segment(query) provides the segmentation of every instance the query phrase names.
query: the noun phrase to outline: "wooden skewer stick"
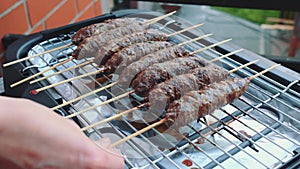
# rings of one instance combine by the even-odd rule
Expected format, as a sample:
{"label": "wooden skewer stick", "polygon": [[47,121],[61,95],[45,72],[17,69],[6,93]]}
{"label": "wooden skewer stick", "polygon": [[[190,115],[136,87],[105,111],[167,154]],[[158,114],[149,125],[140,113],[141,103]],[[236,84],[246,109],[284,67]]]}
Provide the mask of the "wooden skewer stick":
{"label": "wooden skewer stick", "polygon": [[228,72],[231,73],[232,73],[243,68],[255,63],[259,61],[258,59],[253,61],[252,61],[245,64],[239,67],[233,69]]}
{"label": "wooden skewer stick", "polygon": [[76,65],[60,71],[58,72],[56,72],[52,74],[36,79],[29,82],[31,84],[33,84],[42,80],[47,79],[53,76],[64,73],[65,72],[69,71],[73,69],[77,69],[76,68],[84,66],[93,62],[95,60],[91,59],[93,60],[89,60],[80,64]]}
{"label": "wooden skewer stick", "polygon": [[10,85],[11,89],[12,88],[25,82],[31,79],[33,79],[33,78],[43,74],[44,73],[55,68],[64,64],[74,59],[72,58],[70,58],[66,60],[57,64],[46,69],[33,75],[21,80]]}
{"label": "wooden skewer stick", "polygon": [[144,24],[149,24],[149,25],[154,23],[165,18],[174,14],[175,12],[176,14],[176,11],[172,11],[174,12],[171,12],[167,14],[160,16],[154,18],[146,21],[145,20]]}
{"label": "wooden skewer stick", "polygon": [[[92,124],[88,126],[82,128],[81,130],[84,131],[88,129],[104,123],[107,122],[108,122],[117,118],[122,117],[120,116],[125,115],[136,110],[138,110],[142,107],[145,107],[150,106],[148,101],[148,103],[144,103],[138,106],[127,110],[123,112],[110,117],[98,122]],[[243,68],[255,63],[260,60],[255,60],[253,61],[252,61],[246,64],[240,66],[240,67],[230,70],[229,73],[232,73]]]}
{"label": "wooden skewer stick", "polygon": [[28,57],[23,58],[10,62],[3,64],[3,67],[11,66],[11,65],[22,62],[23,61],[28,60],[32,58],[34,58],[41,55],[52,52],[58,50],[71,46],[73,44],[67,44],[62,46],[61,46],[53,49],[42,52],[31,56],[26,56]]}
{"label": "wooden skewer stick", "polygon": [[205,24],[201,23],[200,24],[194,25],[192,26],[181,30],[170,34],[167,36],[169,37],[179,34],[192,29],[203,26]]}
{"label": "wooden skewer stick", "polygon": [[65,81],[61,81],[57,83],[56,83],[43,87],[42,87],[38,89],[31,90],[31,92],[30,93],[35,95],[42,91],[46,90],[53,87],[66,83],[71,81],[85,77],[92,75],[99,74],[97,73],[104,71],[102,70],[97,70],[89,73],[83,74],[79,76],[74,77],[69,79],[63,80]]}
{"label": "wooden skewer stick", "polygon": [[117,118],[122,117],[120,116],[125,115],[136,110],[138,110],[142,107],[147,105],[149,103],[146,103],[142,104],[136,107],[126,110],[127,111],[122,112],[110,117],[98,122],[92,124],[85,127],[81,128],[81,131],[84,131],[90,128],[97,126],[106,122],[108,122]]}
{"label": "wooden skewer stick", "polygon": [[211,34],[206,34],[196,38],[183,42],[177,45],[182,46],[192,42],[205,38],[210,36],[214,34],[209,33]]}
{"label": "wooden skewer stick", "polygon": [[224,40],[216,43],[209,46],[207,46],[198,50],[195,51],[190,54],[195,54],[203,51],[211,48],[222,44],[228,42],[232,40],[233,39],[226,39],[228,40]]}
{"label": "wooden skewer stick", "polygon": [[278,64],[274,65],[256,74],[248,78],[250,79],[248,80],[252,80],[257,77],[260,76],[265,73],[281,65],[282,64]]}
{"label": "wooden skewer stick", "polygon": [[56,106],[52,108],[51,109],[51,110],[55,110],[70,104],[84,98],[101,91],[106,89],[110,87],[115,85],[118,82],[114,82],[110,84],[109,84],[98,89],[92,91],[74,99],[68,101],[62,104]]}
{"label": "wooden skewer stick", "polygon": [[245,49],[239,49],[234,51],[221,56],[211,60],[208,62],[214,62],[215,60],[219,60],[220,58],[224,58],[230,56],[239,52],[243,51]]}
{"label": "wooden skewer stick", "polygon": [[166,122],[168,120],[165,118],[163,119],[161,119],[161,120],[150,125],[138,131],[133,134],[126,137],[110,145],[113,147],[115,147],[125,142],[126,141],[131,139],[151,129]]}
{"label": "wooden skewer stick", "polygon": [[118,100],[129,95],[130,94],[131,94],[135,91],[130,91],[128,92],[127,92],[118,96],[117,96],[113,98],[100,103],[93,106],[89,107],[88,108],[73,114],[66,116],[64,117],[67,118],[71,118],[81,114],[85,112],[96,108],[104,105],[114,101],[117,100]]}

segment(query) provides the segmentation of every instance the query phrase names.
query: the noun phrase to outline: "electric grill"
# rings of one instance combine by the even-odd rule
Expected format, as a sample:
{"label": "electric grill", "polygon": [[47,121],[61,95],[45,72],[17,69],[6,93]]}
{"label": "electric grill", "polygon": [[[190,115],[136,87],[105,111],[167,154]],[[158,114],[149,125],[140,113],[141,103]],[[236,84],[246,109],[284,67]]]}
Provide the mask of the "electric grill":
{"label": "electric grill", "polygon": [[[124,156],[128,168],[256,168],[296,168],[300,166],[300,91],[299,74],[284,67],[280,67],[254,79],[243,96],[221,109],[182,128],[182,132],[185,139],[177,140],[154,129],[148,131],[116,147]],[[36,101],[49,107],[53,107],[63,103],[111,83],[115,78],[102,75],[90,76],[43,91],[36,95],[29,94],[31,90],[38,88],[89,72],[97,69],[97,65],[93,64],[64,73],[33,84],[27,82],[13,88],[9,87],[11,84],[43,70],[50,66],[69,58],[76,46],[69,46],[62,49],[38,56],[29,60],[4,68],[4,77],[5,95],[9,96],[26,98]],[[30,35],[17,41],[8,48],[5,57],[7,63],[11,61],[29,56],[71,43],[71,37],[79,28],[111,18],[128,17],[138,17],[144,19],[153,18],[160,15],[159,13],[134,10],[125,10],[111,13],[73,24],[45,31]],[[96,140],[103,137],[108,137],[114,142],[135,132],[149,124],[143,117],[140,110],[133,114],[110,122],[95,126],[85,130],[85,134],[92,139]],[[232,77],[245,77],[253,75],[275,64],[275,63],[251,52],[246,50],[221,60],[217,64],[229,70],[256,59],[261,59],[258,63],[231,74]],[[110,103],[90,110],[72,118],[83,128],[102,120],[121,111],[125,111],[133,107],[132,98],[126,97],[117,99]],[[96,93],[56,110],[56,112],[64,116],[78,112],[120,95],[128,92],[117,85]],[[167,32],[174,32],[190,26],[189,22],[175,16],[172,16],[158,22],[153,26]],[[239,49],[235,44],[226,43],[198,54],[208,60]],[[202,35],[201,29],[185,32],[171,39],[175,44]],[[192,51],[220,41],[215,38],[206,38],[185,46],[188,50]],[[52,70],[42,75],[45,76],[78,64],[84,61],[73,60]],[[104,78],[104,83],[97,81],[100,77]],[[134,104],[139,104],[137,99]]]}

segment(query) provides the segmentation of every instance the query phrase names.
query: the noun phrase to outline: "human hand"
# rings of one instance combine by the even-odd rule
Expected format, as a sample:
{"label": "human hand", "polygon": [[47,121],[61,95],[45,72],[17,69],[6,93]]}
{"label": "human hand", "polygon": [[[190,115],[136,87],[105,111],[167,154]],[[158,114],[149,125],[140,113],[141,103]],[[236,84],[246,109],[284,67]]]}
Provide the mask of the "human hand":
{"label": "human hand", "polygon": [[[18,168],[31,169],[81,169],[116,168],[124,168],[123,157],[117,153],[114,149],[108,146],[104,149],[98,146],[85,135],[81,132],[79,127],[75,123],[60,116],[46,107],[25,99],[19,99],[4,97],[0,97],[0,168],[7,166]],[[103,142],[107,144],[107,139],[101,142]]]}

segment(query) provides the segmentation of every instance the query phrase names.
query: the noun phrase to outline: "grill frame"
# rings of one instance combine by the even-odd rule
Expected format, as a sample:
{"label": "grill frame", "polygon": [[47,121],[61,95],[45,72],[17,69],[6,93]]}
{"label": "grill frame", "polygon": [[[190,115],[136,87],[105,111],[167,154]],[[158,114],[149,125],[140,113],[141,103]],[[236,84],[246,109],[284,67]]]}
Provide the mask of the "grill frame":
{"label": "grill frame", "polygon": [[[31,35],[19,40],[9,47],[5,56],[7,62],[12,61],[26,56],[29,50],[34,46],[40,42],[57,36],[66,32],[75,31],[84,26],[92,24],[90,23],[100,22],[106,19],[113,18],[123,17],[131,14],[135,14],[144,11],[130,10],[126,10],[100,16],[92,19],[46,31],[41,32]],[[12,83],[26,77],[18,70],[20,70],[27,66],[23,63],[8,67],[4,69],[4,76],[5,94],[9,96],[28,98],[32,100],[36,101],[49,107],[53,107],[58,104],[61,104],[63,99],[59,96],[53,98],[53,95],[47,91],[48,92],[41,92],[39,95],[33,96],[29,94],[31,90],[41,87],[41,84],[28,85],[28,83],[25,83],[12,89],[8,86]],[[296,73],[281,66],[281,70],[273,70],[266,75],[275,81],[278,81],[279,84],[286,84],[282,86],[287,86],[297,80]],[[274,64],[273,62],[263,58],[247,50],[246,53],[237,54],[230,58],[241,63],[245,63],[249,61],[254,59],[258,59],[263,60],[260,64],[257,64],[257,68],[252,69],[257,71],[270,67],[266,65]],[[224,44],[215,48],[216,51],[223,54],[239,49],[238,47],[232,44]],[[291,89],[299,93],[300,91],[299,86],[293,85]],[[63,110],[63,112],[57,112],[63,115],[67,115],[69,113]],[[205,43],[214,43],[218,41],[212,39],[208,39],[212,40]],[[36,73],[36,70],[30,69],[32,74]],[[74,120],[81,124],[77,118],[74,118]],[[294,157],[299,159],[298,154]],[[169,156],[165,155],[165,158],[169,158]],[[206,167],[210,168],[213,166],[208,166]],[[129,164],[132,166],[135,164]],[[16,71],[18,73],[16,76]],[[149,160],[153,163],[151,159]],[[298,159],[298,164],[300,161]]]}

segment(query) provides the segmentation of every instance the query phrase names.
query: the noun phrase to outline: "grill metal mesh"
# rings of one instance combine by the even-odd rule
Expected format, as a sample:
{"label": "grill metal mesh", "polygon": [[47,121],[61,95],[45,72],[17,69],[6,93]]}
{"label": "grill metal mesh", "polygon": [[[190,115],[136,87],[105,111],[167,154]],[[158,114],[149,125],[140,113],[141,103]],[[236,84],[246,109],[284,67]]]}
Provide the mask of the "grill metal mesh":
{"label": "grill metal mesh", "polygon": [[[297,80],[287,85],[283,85],[269,77],[262,75],[252,81],[244,95],[232,103],[196,122],[196,121],[183,128],[184,139],[179,142],[155,129],[150,130],[136,138],[129,140],[116,148],[124,155],[128,167],[149,168],[235,168],[277,168],[294,156],[294,152],[300,145],[300,118],[299,114],[300,100],[299,93],[290,88],[295,85],[300,85]],[[125,137],[139,130],[132,122],[129,116],[121,118],[89,129],[85,131],[86,135],[95,140],[104,137],[110,137],[113,142]],[[64,101],[68,101],[115,81],[109,77],[104,76],[107,81],[104,85],[97,81],[95,76],[91,76],[58,86],[53,89],[47,90],[53,95],[60,95]],[[79,120],[82,127],[88,126],[119,112],[115,107],[122,106],[125,111],[133,107],[123,98],[106,105],[86,112],[75,117]],[[75,113],[121,94],[128,92],[116,85],[112,88],[106,89],[102,92],[92,94],[63,108],[70,114]],[[37,67],[41,71],[53,64],[68,58],[76,46],[71,46],[64,49],[39,56],[26,62],[28,67]],[[69,33],[47,40],[33,47],[29,52],[28,56],[57,47],[71,43],[70,39],[74,32]],[[91,64],[82,68],[68,71],[60,75],[56,75],[39,83],[43,86],[98,69],[97,65]],[[217,64],[229,70],[245,64],[231,58],[220,59]],[[253,75],[259,72],[251,66],[233,73],[230,77],[245,77]],[[208,60],[223,55],[215,49],[210,49],[198,54]],[[85,61],[72,60],[72,61],[44,74],[45,76],[81,63]],[[185,47],[192,51],[210,45],[206,42],[198,41]],[[191,25],[179,18],[171,17],[176,19],[176,27],[184,28]],[[173,38],[173,42],[178,43],[192,38],[182,34]],[[144,124],[149,125],[143,118],[142,112],[136,111],[132,118],[141,120]],[[189,32],[199,36],[203,34],[200,28]],[[162,30],[168,33],[176,31],[170,28],[172,24]],[[189,167],[183,164],[183,160],[189,160],[193,164]],[[172,18],[168,18],[155,26],[160,27]],[[211,42],[215,39],[206,38]]]}

